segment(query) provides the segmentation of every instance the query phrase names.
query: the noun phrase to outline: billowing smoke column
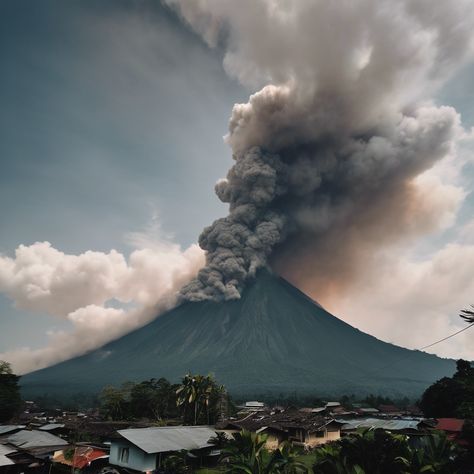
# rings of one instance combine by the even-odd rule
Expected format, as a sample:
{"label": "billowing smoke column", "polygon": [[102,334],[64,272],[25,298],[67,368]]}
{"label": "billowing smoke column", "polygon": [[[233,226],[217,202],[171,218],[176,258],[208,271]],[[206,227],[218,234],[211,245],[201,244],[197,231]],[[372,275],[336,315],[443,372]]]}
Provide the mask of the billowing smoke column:
{"label": "billowing smoke column", "polygon": [[201,234],[199,244],[207,252],[207,262],[194,281],[182,289],[182,298],[189,300],[238,298],[246,282],[261,267],[270,264],[305,289],[316,284],[320,293],[333,291],[350,281],[368,262],[377,249],[404,238],[411,238],[434,229],[452,211],[454,205],[446,187],[423,177],[424,173],[445,157],[454,154],[456,141],[462,132],[458,115],[452,107],[437,107],[429,99],[435,89],[473,54],[473,4],[469,1],[382,0],[349,2],[254,0],[201,0],[194,2],[167,0],[211,46],[225,48],[224,65],[229,74],[251,87],[265,85],[245,103],[234,105],[227,137],[235,162],[226,179],[216,184],[216,193],[223,202],[229,203],[229,216],[216,221]]}
{"label": "billowing smoke column", "polygon": [[200,270],[198,276],[182,290],[182,295],[188,300],[217,299],[234,299],[240,297],[240,291],[247,278],[254,276],[257,269],[265,265],[274,246],[282,241],[285,224],[284,215],[273,205],[280,195],[286,195],[286,188],[284,184],[285,166],[278,156],[266,153],[257,148],[252,148],[243,153],[229,172],[226,180],[219,181],[216,186],[216,193],[222,201],[230,204],[229,216],[217,220],[203,231],[199,239],[200,247],[207,251],[207,259],[206,266]]}

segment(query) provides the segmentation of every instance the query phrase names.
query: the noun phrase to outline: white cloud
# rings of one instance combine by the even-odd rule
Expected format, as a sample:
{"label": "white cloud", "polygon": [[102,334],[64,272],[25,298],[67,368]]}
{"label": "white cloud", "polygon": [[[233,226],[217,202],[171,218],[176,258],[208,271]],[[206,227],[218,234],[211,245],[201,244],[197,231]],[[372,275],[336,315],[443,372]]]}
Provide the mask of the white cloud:
{"label": "white cloud", "polygon": [[[36,312],[44,312],[69,321],[73,327],[71,331],[58,331],[49,333],[50,342],[47,347],[35,350],[24,348],[0,354],[0,359],[8,360],[18,373],[26,373],[81,354],[142,326],[176,303],[177,291],[192,278],[204,263],[203,251],[195,244],[184,250],[177,245],[166,241],[154,241],[152,248],[134,250],[128,258],[113,249],[108,253],[88,251],[79,255],[70,255],[57,250],[47,242],[38,242],[29,246],[19,245],[13,258],[0,255],[0,292],[12,299],[16,307]],[[123,304],[122,308],[110,307],[111,300]]]}
{"label": "white cloud", "polygon": [[[426,258],[421,260],[406,252],[387,252],[378,256],[373,267],[365,275],[361,273],[344,297],[328,303],[328,308],[343,319],[362,330],[382,339],[409,348],[420,348],[445,337],[465,327],[466,323],[459,317],[460,310],[474,302],[474,244],[449,243]],[[464,333],[426,350],[445,357],[474,359],[474,330],[469,330]]]}

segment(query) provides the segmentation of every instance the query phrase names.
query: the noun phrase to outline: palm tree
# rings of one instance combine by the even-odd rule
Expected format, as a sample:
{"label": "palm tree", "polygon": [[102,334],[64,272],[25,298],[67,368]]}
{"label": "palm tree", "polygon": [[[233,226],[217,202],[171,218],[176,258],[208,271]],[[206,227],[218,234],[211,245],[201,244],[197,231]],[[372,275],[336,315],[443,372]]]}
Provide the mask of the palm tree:
{"label": "palm tree", "polygon": [[194,406],[194,424],[197,425],[197,383],[195,377],[188,373],[183,377],[180,387],[176,390],[177,400],[177,405],[183,407],[184,411],[184,418],[186,418],[186,407],[190,406]]}
{"label": "palm tree", "polygon": [[465,309],[461,310],[460,317],[464,319],[467,323],[474,323],[474,305],[470,305],[472,309]]}
{"label": "palm tree", "polygon": [[285,443],[278,449],[271,454],[264,448],[267,440],[267,436],[243,430],[242,432],[234,434],[234,440],[229,442],[227,447],[223,450],[224,454],[222,461],[225,462],[227,467],[226,472],[234,474],[299,474],[308,472],[307,468],[300,462],[296,458],[296,454],[290,445]]}
{"label": "palm tree", "polygon": [[278,449],[274,451],[266,468],[268,473],[294,474],[303,473],[308,473],[308,470],[304,464],[297,460],[297,456],[298,454],[290,443],[284,442]]}
{"label": "palm tree", "polygon": [[205,408],[207,416],[207,423],[210,424],[210,402],[217,390],[217,386],[212,376],[194,375],[188,373],[183,377],[182,382],[178,389],[176,390],[177,400],[177,405],[184,407],[184,416],[186,419],[186,407],[192,408],[193,414],[194,425],[197,425],[199,419],[203,408]]}
{"label": "palm tree", "polygon": [[223,460],[229,468],[226,471],[233,474],[259,474],[263,473],[264,462],[263,455],[265,451],[264,447],[268,436],[243,430],[242,432],[234,434],[234,440],[223,450],[224,454]]}
{"label": "palm tree", "polygon": [[349,437],[320,448],[316,451],[316,461],[313,467],[314,473],[323,474],[417,474],[426,473],[449,474],[456,472],[453,465],[457,455],[457,447],[443,434],[432,434],[421,439],[416,448],[411,448],[405,436],[395,435],[378,430],[372,431],[365,431]]}
{"label": "palm tree", "polygon": [[319,474],[366,474],[366,472],[358,465],[351,466],[349,460],[341,455],[341,446],[337,443],[332,443],[327,445],[319,447],[316,452],[316,460],[313,466],[313,472]]}

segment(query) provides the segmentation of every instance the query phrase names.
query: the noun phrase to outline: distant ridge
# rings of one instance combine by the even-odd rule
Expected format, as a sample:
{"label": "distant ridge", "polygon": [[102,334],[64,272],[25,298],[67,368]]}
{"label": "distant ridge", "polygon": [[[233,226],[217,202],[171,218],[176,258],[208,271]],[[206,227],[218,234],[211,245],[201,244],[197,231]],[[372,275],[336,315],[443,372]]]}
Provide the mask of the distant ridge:
{"label": "distant ridge", "polygon": [[235,395],[301,394],[330,395],[354,394],[363,395],[371,393],[384,395],[417,397],[432,382],[455,371],[455,362],[419,351],[408,350],[379,340],[358,330],[327,312],[316,302],[284,280],[264,270],[243,292],[241,299],[232,301],[185,303],[169,311],[142,328],[87,354],[26,375],[21,380],[24,396],[46,394],[63,395],[77,393],[97,393],[104,385],[163,377],[176,381],[187,371],[206,374],[211,373]]}

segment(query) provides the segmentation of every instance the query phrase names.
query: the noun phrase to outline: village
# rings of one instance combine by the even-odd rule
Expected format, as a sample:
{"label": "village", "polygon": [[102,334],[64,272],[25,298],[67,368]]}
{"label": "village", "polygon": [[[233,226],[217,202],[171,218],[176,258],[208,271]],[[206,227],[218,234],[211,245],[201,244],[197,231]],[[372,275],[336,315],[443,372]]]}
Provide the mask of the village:
{"label": "village", "polygon": [[222,417],[213,425],[184,426],[177,420],[168,420],[167,424],[148,421],[107,421],[95,410],[76,412],[56,410],[37,411],[38,407],[32,402],[26,402],[25,409],[18,417],[18,424],[5,424],[0,426],[0,472],[9,474],[62,472],[116,474],[126,473],[231,472],[222,461],[226,445],[239,433],[248,433],[260,436],[266,450],[273,453],[287,443],[299,451],[303,464],[313,460],[312,453],[320,447],[354,435],[362,430],[400,435],[415,441],[439,432],[444,433],[447,439],[462,447],[469,446],[469,441],[463,438],[464,420],[453,418],[426,418],[416,406],[402,409],[394,405],[366,406],[355,404],[349,408],[336,401],[328,401],[320,407],[270,406],[258,401],[249,401],[237,406],[234,416]]}

